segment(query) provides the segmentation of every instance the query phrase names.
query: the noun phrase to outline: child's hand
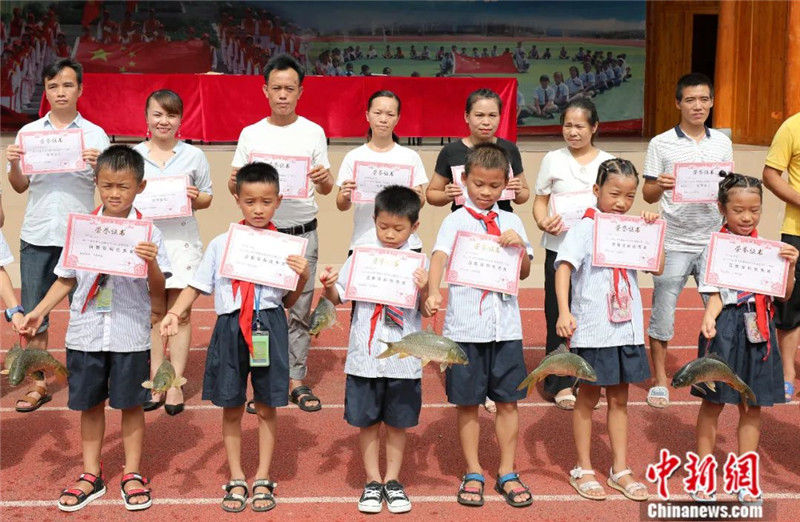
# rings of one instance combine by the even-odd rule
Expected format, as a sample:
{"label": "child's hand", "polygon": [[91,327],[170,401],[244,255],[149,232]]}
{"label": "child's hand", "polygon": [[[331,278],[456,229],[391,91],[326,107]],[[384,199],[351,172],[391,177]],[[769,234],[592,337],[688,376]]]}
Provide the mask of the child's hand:
{"label": "child's hand", "polygon": [[524,248],[524,243],[522,239],[516,231],[509,229],[502,233],[499,238],[499,244],[504,247],[511,246],[519,246]]}
{"label": "child's hand", "polygon": [[138,256],[149,264],[155,262],[157,255],[158,251],[158,247],[155,243],[149,242],[140,242],[135,247],[134,251]]}
{"label": "child's hand", "polygon": [[701,326],[701,332],[703,336],[707,339],[712,339],[716,334],[716,319],[708,315],[704,315]]}
{"label": "child's hand", "polygon": [[43,321],[43,316],[36,312],[32,311],[24,316],[24,317],[20,322],[18,333],[27,337],[33,337],[37,332]]}
{"label": "child's hand", "polygon": [[675,177],[673,174],[663,173],[658,176],[656,181],[658,186],[663,190],[670,190],[674,188],[675,184]]}
{"label": "child's hand", "polygon": [[506,189],[513,190],[516,196],[522,189],[522,182],[520,178],[516,177],[512,177],[507,181]]}
{"label": "child's hand", "polygon": [[641,215],[641,216],[644,220],[646,223],[651,224],[655,222],[656,220],[660,218],[660,215],[657,213],[647,211],[643,211]]}
{"label": "child's hand", "polygon": [[88,163],[92,168],[95,168],[97,160],[100,154],[99,150],[93,148],[89,149],[84,149],[82,152],[82,159]]}
{"label": "child's hand", "polygon": [[788,260],[792,266],[796,265],[798,258],[799,253],[796,248],[788,244],[783,243],[781,247],[779,252],[779,256],[784,258]]}
{"label": "child's hand", "polygon": [[319,279],[322,284],[324,288],[332,288],[338,279],[339,275],[339,271],[330,266],[326,266],[322,273],[320,274]]}
{"label": "child's hand", "polygon": [[161,321],[159,331],[162,338],[176,335],[178,331],[179,320],[177,315],[173,312],[168,312]]}
{"label": "child's hand", "polygon": [[424,288],[428,283],[428,272],[422,268],[418,268],[413,272],[414,282],[420,290]]}
{"label": "child's hand", "polygon": [[305,257],[296,255],[289,255],[287,258],[287,263],[290,268],[302,278],[307,281],[309,277],[309,272],[308,261]]}
{"label": "child's hand", "polygon": [[22,156],[24,152],[21,146],[17,144],[12,143],[7,146],[6,152],[7,160],[11,163],[16,163],[20,161]]}
{"label": "child's hand", "polygon": [[340,193],[342,197],[349,201],[352,199],[352,193],[356,188],[356,184],[354,180],[348,180],[344,181],[340,189]]}
{"label": "child's hand", "polygon": [[22,331],[24,316],[22,313],[18,312],[11,317],[12,328],[16,334],[22,334]]}
{"label": "child's hand", "polygon": [[556,214],[555,215],[544,218],[541,222],[537,224],[540,229],[550,234],[554,235],[558,235],[561,233],[563,225],[563,221],[560,215]]}
{"label": "child's hand", "polygon": [[319,184],[324,182],[329,178],[328,169],[321,165],[316,165],[307,175],[314,184]]}
{"label": "child's hand", "polygon": [[463,195],[463,192],[460,186],[455,183],[451,183],[446,184],[444,192],[446,196],[452,200],[454,200],[458,197]]}
{"label": "child's hand", "polygon": [[191,200],[195,200],[199,195],[199,189],[195,186],[188,186],[187,189],[187,195]]}
{"label": "child's hand", "polygon": [[571,313],[564,315],[560,313],[557,321],[556,328],[557,334],[561,337],[570,338],[576,329],[577,327],[577,323],[574,317]]}
{"label": "child's hand", "polygon": [[430,293],[424,304],[424,311],[427,316],[431,316],[438,312],[441,306],[442,302],[442,294],[437,290],[435,290]]}

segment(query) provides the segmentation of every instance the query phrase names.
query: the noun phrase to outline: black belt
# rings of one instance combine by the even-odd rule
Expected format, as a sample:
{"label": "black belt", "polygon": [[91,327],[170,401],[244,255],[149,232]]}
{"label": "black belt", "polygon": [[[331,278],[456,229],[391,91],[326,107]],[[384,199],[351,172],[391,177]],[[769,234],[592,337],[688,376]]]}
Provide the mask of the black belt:
{"label": "black belt", "polygon": [[297,236],[313,231],[317,229],[317,220],[316,218],[311,221],[304,224],[294,226],[286,228],[277,228],[278,232]]}

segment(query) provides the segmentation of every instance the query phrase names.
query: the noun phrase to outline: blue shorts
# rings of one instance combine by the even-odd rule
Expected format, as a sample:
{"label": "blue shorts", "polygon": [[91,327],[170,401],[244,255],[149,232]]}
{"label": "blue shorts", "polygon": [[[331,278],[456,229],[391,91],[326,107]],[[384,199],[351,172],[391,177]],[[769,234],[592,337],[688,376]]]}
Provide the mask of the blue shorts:
{"label": "blue shorts", "polygon": [[239,310],[229,314],[219,315],[212,336],[207,352],[203,386],[202,399],[211,401],[214,405],[222,407],[237,407],[246,403],[247,376],[249,372],[254,391],[254,401],[272,407],[288,405],[289,370],[288,363],[288,325],[283,307],[259,311],[259,319],[263,330],[269,331],[269,347],[270,365],[265,367],[250,367],[250,353],[239,325]]}
{"label": "blue shorts", "polygon": [[586,382],[595,386],[611,386],[626,383],[638,383],[649,379],[651,375],[647,356],[644,345],[622,345],[624,346],[593,348],[572,348],[571,351],[581,357],[592,366],[597,375],[597,382]]}
{"label": "blue shorts", "polygon": [[125,353],[119,352],[88,352],[66,349],[66,365],[69,372],[68,381],[69,392],[68,407],[73,410],[83,411],[88,410],[108,399],[111,407],[117,409],[127,409],[140,406],[148,400],[149,390],[142,387],[142,383],[150,378],[150,350]]}
{"label": "blue shorts", "polygon": [[517,386],[528,376],[524,360],[521,340],[481,343],[458,343],[467,355],[469,365],[454,365],[446,370],[446,393],[450,403],[462,406],[482,405],[487,397],[496,402],[509,403],[524,399],[527,394],[527,390],[517,390]]}
{"label": "blue shorts", "polygon": [[349,424],[356,427],[363,428],[382,422],[395,428],[402,429],[412,427],[418,424],[421,407],[421,379],[379,378],[368,378],[348,374],[346,378],[344,418]]}
{"label": "blue shorts", "polygon": [[[21,303],[26,312],[33,310],[37,304],[41,301],[58,277],[54,273],[62,251],[62,247],[54,246],[37,246],[20,239],[20,265],[21,287]],[[49,325],[49,315],[46,315],[37,333],[45,332]]]}

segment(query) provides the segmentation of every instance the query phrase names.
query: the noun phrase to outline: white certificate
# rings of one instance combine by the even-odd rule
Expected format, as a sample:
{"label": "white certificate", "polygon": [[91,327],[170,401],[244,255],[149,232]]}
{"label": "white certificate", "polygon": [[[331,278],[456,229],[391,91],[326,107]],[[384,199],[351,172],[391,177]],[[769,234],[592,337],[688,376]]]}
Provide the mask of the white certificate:
{"label": "white certificate", "polygon": [[67,230],[63,256],[65,268],[137,278],[147,278],[147,263],[133,251],[138,243],[150,241],[153,226],[152,221],[132,219],[106,217],[99,215],[70,213],[68,217]]}
{"label": "white certificate", "polygon": [[393,185],[398,185],[413,188],[414,167],[410,165],[389,164],[385,163],[356,161],[353,168],[354,178],[357,188],[353,191],[352,198],[353,203],[365,203],[374,202],[376,196],[383,188]]}
{"label": "white certificate", "polygon": [[375,247],[355,247],[353,252],[344,295],[347,300],[362,301],[391,305],[402,308],[412,309],[417,307],[418,288],[414,282],[414,273],[416,269],[425,267],[426,255],[417,252]]}
{"label": "white certificate", "polygon": [[255,152],[250,154],[249,162],[261,162],[268,163],[276,169],[279,175],[279,182],[280,194],[287,199],[303,199],[308,198],[309,182],[308,174],[311,169],[311,157],[307,156],[299,156],[279,155]]}
{"label": "white certificate", "polygon": [[[462,175],[465,169],[463,164],[458,166],[452,166],[451,171],[454,184],[455,183],[460,187],[464,195],[455,198],[455,203],[458,205],[463,205],[466,199],[467,189],[462,180]],[[513,200],[515,197],[515,192],[510,189],[504,189],[498,201],[507,200]],[[510,179],[514,176],[510,166],[509,167],[508,179]]]}
{"label": "white certificate", "polygon": [[86,170],[87,166],[82,157],[84,145],[83,130],[78,128],[59,130],[26,131],[19,133],[19,144],[23,151],[21,158],[21,170],[24,175],[44,174],[66,172],[73,172]]}
{"label": "white certificate", "polygon": [[446,283],[478,288],[517,296],[522,259],[526,251],[520,246],[500,247],[498,236],[462,231],[458,231],[450,257],[446,278]]}
{"label": "white certificate", "polygon": [[593,234],[593,255],[592,262],[593,266],[621,268],[650,271],[657,271],[660,266],[660,260],[663,249],[663,242],[665,231],[665,221],[660,219],[651,224],[647,223],[640,217],[596,212]]}
{"label": "white certificate", "polygon": [[734,162],[707,162],[705,163],[676,163],[674,167],[675,185],[672,196],[674,203],[713,203],[717,202],[719,183],[722,178],[718,175],[721,170],[728,172],[733,171]]}
{"label": "white certificate", "polygon": [[716,286],[781,297],[785,296],[789,261],[779,255],[781,242],[717,232],[712,234],[705,271],[705,283]]}
{"label": "white certificate", "polygon": [[296,289],[299,275],[287,265],[287,256],[292,255],[304,256],[308,239],[265,229],[257,229],[249,226],[232,223],[229,229],[224,252],[220,264],[219,275],[226,278],[247,281],[262,285],[285,289],[292,291]]}
{"label": "white certificate", "polygon": [[190,216],[192,215],[191,201],[186,191],[190,181],[187,175],[146,178],[147,182],[144,191],[136,196],[134,203],[135,208],[141,212],[145,217],[152,219],[161,219]]}
{"label": "white certificate", "polygon": [[556,193],[551,193],[549,203],[550,215],[561,215],[563,225],[561,231],[565,232],[581,220],[587,208],[595,206],[596,199],[591,189],[585,189],[585,190]]}

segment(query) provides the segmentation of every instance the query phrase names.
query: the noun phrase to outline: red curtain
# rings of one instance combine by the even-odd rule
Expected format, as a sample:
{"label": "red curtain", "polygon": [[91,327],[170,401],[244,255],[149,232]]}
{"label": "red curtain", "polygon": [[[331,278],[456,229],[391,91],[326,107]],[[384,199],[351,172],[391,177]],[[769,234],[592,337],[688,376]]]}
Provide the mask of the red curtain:
{"label": "red curtain", "polygon": [[[322,126],[328,137],[361,137],[366,135],[368,126],[364,116],[369,95],[377,90],[390,89],[402,99],[402,112],[396,133],[403,137],[454,137],[466,135],[468,131],[463,117],[466,99],[469,93],[479,88],[488,88],[498,92],[503,102],[501,122],[497,136],[516,141],[516,78],[417,78],[395,77],[330,77],[308,76],[303,83],[303,92],[297,108],[298,113]],[[165,88],[175,90],[183,99],[185,110],[180,132],[184,138],[212,142],[227,142],[236,141],[242,128],[268,115],[269,107],[262,89],[264,82],[260,76],[155,74],[111,74],[89,73],[84,75],[83,90],[78,106],[83,116],[102,127],[110,135],[141,136],[145,134],[144,104],[147,96],[154,90]],[[49,107],[43,96],[40,114],[45,114]]]}
{"label": "red curtain", "polygon": [[85,72],[98,73],[117,73],[121,72],[156,73],[168,70],[174,73],[204,73],[211,70],[211,52],[208,43],[199,40],[177,42],[159,41],[123,44],[107,44],[96,42],[81,41],[78,46],[75,59],[83,65]]}
{"label": "red curtain", "polygon": [[495,73],[506,74],[514,74],[518,72],[511,54],[507,53],[494,57],[484,57],[476,58],[458,54],[454,54],[454,63],[453,74]]}

